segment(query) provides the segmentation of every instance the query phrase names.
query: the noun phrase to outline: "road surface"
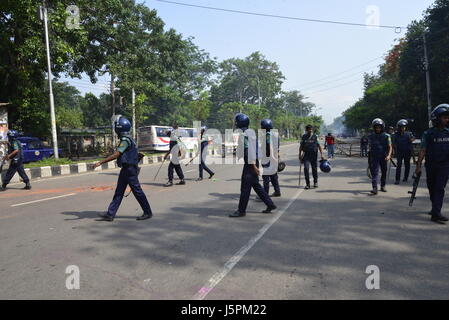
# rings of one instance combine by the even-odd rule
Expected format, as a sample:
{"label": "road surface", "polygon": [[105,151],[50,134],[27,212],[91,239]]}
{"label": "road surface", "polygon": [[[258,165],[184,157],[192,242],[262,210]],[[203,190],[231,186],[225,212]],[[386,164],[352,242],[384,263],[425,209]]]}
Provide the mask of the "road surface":
{"label": "road surface", "polygon": [[[282,198],[274,198],[279,209],[272,214],[262,214],[264,204],[256,201],[253,193],[246,218],[232,219],[227,216],[236,210],[239,196],[241,165],[212,165],[218,179],[196,182],[197,166],[186,167],[187,185],[164,188],[167,166],[162,169],[157,181],[152,180],[160,164],[143,167],[139,178],[153,208],[154,218],[144,221],[135,221],[142,211],[132,196],[125,198],[114,222],[97,222],[97,214],[105,211],[112,197],[118,170],[54,178],[34,182],[32,191],[24,191],[21,184],[15,184],[0,196],[0,299],[449,299],[449,226],[432,223],[427,214],[429,204],[424,178],[413,208],[408,207],[408,185],[388,185],[388,193],[374,197],[368,196],[370,183],[366,176],[366,159],[340,157],[332,161],[333,169],[330,174],[320,174],[319,189],[306,191],[298,187],[298,170],[297,153],[298,145],[281,146],[281,154],[287,163],[287,168],[280,176]],[[376,266],[379,270],[379,289],[367,290],[367,266]],[[80,288],[69,290],[66,285],[67,278],[74,274],[66,267],[75,265],[80,271]],[[390,184],[395,177],[392,168]]]}

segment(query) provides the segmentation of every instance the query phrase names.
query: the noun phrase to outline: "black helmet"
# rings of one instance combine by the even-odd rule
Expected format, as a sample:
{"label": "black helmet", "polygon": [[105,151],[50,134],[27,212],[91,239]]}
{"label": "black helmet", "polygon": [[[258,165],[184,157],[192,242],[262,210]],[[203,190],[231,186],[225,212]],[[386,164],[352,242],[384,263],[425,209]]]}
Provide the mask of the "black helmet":
{"label": "black helmet", "polygon": [[285,167],[286,167],[286,163],[282,161],[281,160],[278,164],[278,172],[280,172],[284,171]]}
{"label": "black helmet", "polygon": [[397,126],[398,127],[407,127],[408,125],[408,121],[404,119],[402,119],[398,121]]}
{"label": "black helmet", "polygon": [[383,131],[385,128],[385,124],[383,120],[379,118],[377,118],[373,120],[372,123],[372,127],[374,128],[376,126],[381,126]]}
{"label": "black helmet", "polygon": [[432,111],[431,116],[431,120],[434,125],[437,125],[438,122],[440,117],[443,115],[449,115],[449,104],[440,104]]}
{"label": "black helmet", "polygon": [[16,130],[10,130],[7,132],[7,136],[9,139],[16,138],[20,135],[19,134]]}
{"label": "black helmet", "polygon": [[328,160],[321,160],[320,163],[320,170],[325,173],[329,173],[331,170],[331,166]]}
{"label": "black helmet", "polygon": [[248,116],[242,113],[240,113],[235,116],[235,124],[237,128],[243,129],[247,129],[249,126],[250,121]]}
{"label": "black helmet", "polygon": [[273,125],[271,119],[263,119],[261,122],[261,128],[264,129],[269,130],[273,129]]}
{"label": "black helmet", "polygon": [[125,135],[129,133],[131,129],[131,124],[129,120],[122,116],[118,116],[118,117],[114,122],[114,131],[115,131],[117,135]]}

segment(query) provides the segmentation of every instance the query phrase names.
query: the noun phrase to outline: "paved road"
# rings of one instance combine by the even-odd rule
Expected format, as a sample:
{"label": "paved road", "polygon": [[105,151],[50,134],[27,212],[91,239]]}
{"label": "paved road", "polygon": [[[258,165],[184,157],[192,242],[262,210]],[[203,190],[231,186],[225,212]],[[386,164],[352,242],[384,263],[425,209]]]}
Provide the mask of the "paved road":
{"label": "paved road", "polygon": [[[408,186],[389,186],[389,192],[375,197],[367,196],[371,186],[365,174],[366,160],[342,158],[334,159],[332,174],[320,176],[320,189],[307,191],[297,188],[297,144],[281,147],[281,153],[287,161],[288,168],[280,176],[283,197],[275,200],[280,210],[270,215],[259,213],[265,208],[262,203],[251,200],[246,218],[234,220],[226,216],[237,208],[241,168],[236,165],[212,166],[217,172],[216,181],[195,182],[196,166],[187,167],[187,185],[164,189],[166,166],[156,182],[152,181],[158,165],[142,167],[141,181],[155,214],[153,219],[139,222],[134,219],[142,212],[132,195],[124,200],[116,220],[112,223],[96,221],[98,212],[104,212],[112,197],[118,170],[36,181],[30,193],[20,189],[23,185],[12,185],[10,190],[0,195],[0,299],[211,299],[430,299],[449,298],[449,226],[431,223],[425,212],[429,205],[425,188],[420,189],[415,207],[408,208]],[[380,268],[380,290],[367,290],[365,270],[371,264]],[[80,290],[66,289],[66,267],[75,264],[80,270]]]}

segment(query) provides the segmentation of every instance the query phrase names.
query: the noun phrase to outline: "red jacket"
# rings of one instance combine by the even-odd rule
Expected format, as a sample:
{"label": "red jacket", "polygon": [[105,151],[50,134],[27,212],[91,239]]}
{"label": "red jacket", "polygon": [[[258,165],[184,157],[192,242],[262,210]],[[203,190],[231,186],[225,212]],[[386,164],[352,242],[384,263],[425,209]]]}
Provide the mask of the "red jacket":
{"label": "red jacket", "polygon": [[325,137],[326,143],[327,145],[331,145],[335,144],[335,138],[332,136],[327,136]]}

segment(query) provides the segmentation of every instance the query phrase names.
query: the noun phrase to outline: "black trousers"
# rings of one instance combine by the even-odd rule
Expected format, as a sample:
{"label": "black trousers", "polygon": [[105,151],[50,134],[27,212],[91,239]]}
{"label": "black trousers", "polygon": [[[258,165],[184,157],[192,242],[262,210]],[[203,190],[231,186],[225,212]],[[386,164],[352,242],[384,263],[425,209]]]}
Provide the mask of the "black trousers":
{"label": "black trousers", "polygon": [[109,206],[108,211],[108,215],[115,217],[123,198],[126,189],[128,185],[129,185],[135,197],[139,203],[142,209],[145,214],[152,214],[151,208],[149,203],[141,187],[140,183],[138,179],[138,166],[124,166],[121,170],[119,176],[114,196],[112,201]]}
{"label": "black trousers", "polygon": [[29,182],[29,178],[27,175],[23,166],[23,162],[21,161],[18,162],[12,161],[6,173],[3,182],[4,185],[10,184],[9,183],[14,176],[16,172],[17,172],[24,182],[27,183]]}
{"label": "black trousers", "polygon": [[278,175],[277,173],[273,175],[264,175],[262,176],[264,189],[267,194],[269,194],[270,185],[270,181],[273,185],[273,187],[276,193],[280,193],[280,188],[278,180]]}
{"label": "black trousers", "polygon": [[175,165],[171,161],[168,167],[168,177],[169,181],[173,181],[174,175],[174,170],[175,170],[179,178],[182,180],[184,179],[184,175],[180,164]]}
{"label": "black trousers", "polygon": [[205,170],[209,175],[213,175],[214,173],[213,171],[209,169],[205,162],[206,158],[206,155],[204,151],[202,149],[201,154],[201,162],[199,165],[199,177],[202,178],[203,178],[203,170]]}
{"label": "black trousers", "polygon": [[429,191],[430,198],[432,205],[432,209],[431,211],[432,215],[440,215],[444,199],[445,193],[445,188],[448,180],[449,174],[449,166],[432,166],[426,165],[427,186]]}
{"label": "black trousers", "polygon": [[311,167],[312,171],[312,175],[314,180],[314,183],[318,183],[318,173],[317,166],[318,160],[317,156],[307,156],[307,154],[304,158],[304,173],[307,186],[311,184],[310,183],[309,168]]}
{"label": "black trousers", "polygon": [[386,161],[384,156],[380,156],[378,157],[374,157],[372,158],[370,164],[369,162],[372,178],[372,185],[373,189],[377,189],[378,184],[379,180],[379,168],[381,172],[380,182],[381,186],[381,187],[385,187],[386,183],[387,173],[387,161]]}
{"label": "black trousers", "polygon": [[259,177],[249,165],[245,165],[242,173],[241,182],[241,191],[238,209],[240,213],[246,213],[247,206],[249,201],[251,189],[253,189],[262,201],[269,207],[273,207],[274,203],[269,196],[265,191],[259,182]]}
{"label": "black trousers", "polygon": [[405,166],[404,179],[406,180],[409,178],[410,168],[411,152],[398,152],[397,155],[397,160],[396,177],[396,181],[399,181],[401,176],[402,163],[403,161]]}
{"label": "black trousers", "polygon": [[368,155],[368,145],[362,144],[361,147],[361,157],[367,157]]}

